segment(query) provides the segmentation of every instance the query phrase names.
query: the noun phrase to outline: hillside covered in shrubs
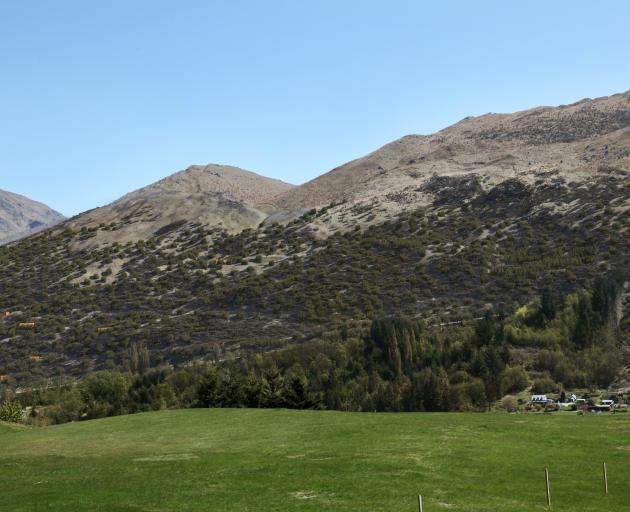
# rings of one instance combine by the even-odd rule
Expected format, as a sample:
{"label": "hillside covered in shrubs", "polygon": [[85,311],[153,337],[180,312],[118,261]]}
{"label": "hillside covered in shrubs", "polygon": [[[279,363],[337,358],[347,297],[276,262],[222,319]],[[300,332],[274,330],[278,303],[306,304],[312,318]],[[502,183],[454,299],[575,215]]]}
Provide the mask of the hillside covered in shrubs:
{"label": "hillside covered in shrubs", "polygon": [[60,378],[48,386],[32,388],[16,396],[5,388],[3,401],[28,407],[29,421],[36,424],[54,423],[177,407],[229,407],[323,409],[358,411],[484,411],[504,396],[530,389],[535,393],[557,393],[609,388],[618,379],[623,367],[624,350],[618,341],[617,304],[623,290],[623,276],[611,275],[597,280],[593,289],[560,296],[546,288],[540,296],[510,315],[498,315],[489,310],[481,320],[454,326],[430,328],[424,322],[398,317],[375,319],[368,326],[328,333],[326,337],[263,354],[255,354],[210,365],[201,363],[172,368],[163,366],[151,368],[146,346],[133,345],[129,357],[132,364],[129,371],[99,371],[91,373],[79,383]]}
{"label": "hillside covered in shrubs", "polygon": [[[3,316],[0,322],[0,372],[5,383],[31,384],[55,377],[78,378],[91,370],[130,370],[129,347],[139,343],[146,345],[153,365],[179,365],[193,361],[217,362],[326,339],[329,333],[355,329],[375,318],[404,315],[430,326],[470,320],[487,315],[509,315],[547,290],[558,298],[592,286],[600,276],[615,272],[624,275],[630,252],[630,211],[617,207],[630,199],[630,183],[603,175],[589,186],[530,189],[522,186],[514,197],[493,191],[465,205],[438,204],[367,229],[358,229],[321,239],[310,233],[309,222],[326,211],[314,210],[286,226],[273,225],[232,235],[191,223],[183,232],[158,235],[148,241],[89,250],[72,250],[73,239],[92,236],[94,232],[49,231],[0,249],[0,280]],[[507,330],[506,341],[515,346],[524,341],[539,349],[553,348],[561,328],[551,327],[545,339],[531,335],[531,320]],[[573,205],[569,213],[555,214],[536,205],[550,201]],[[623,290],[618,303],[616,322],[621,325],[625,310]]]}

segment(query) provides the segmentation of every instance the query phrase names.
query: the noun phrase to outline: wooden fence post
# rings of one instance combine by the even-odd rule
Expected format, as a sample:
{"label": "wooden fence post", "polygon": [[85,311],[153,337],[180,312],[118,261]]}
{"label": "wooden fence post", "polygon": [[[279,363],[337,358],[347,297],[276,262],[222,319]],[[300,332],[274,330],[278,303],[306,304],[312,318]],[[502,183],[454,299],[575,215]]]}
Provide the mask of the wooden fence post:
{"label": "wooden fence post", "polygon": [[547,495],[547,503],[549,508],[551,508],[551,496],[550,492],[549,475],[548,468],[545,468],[546,491]]}

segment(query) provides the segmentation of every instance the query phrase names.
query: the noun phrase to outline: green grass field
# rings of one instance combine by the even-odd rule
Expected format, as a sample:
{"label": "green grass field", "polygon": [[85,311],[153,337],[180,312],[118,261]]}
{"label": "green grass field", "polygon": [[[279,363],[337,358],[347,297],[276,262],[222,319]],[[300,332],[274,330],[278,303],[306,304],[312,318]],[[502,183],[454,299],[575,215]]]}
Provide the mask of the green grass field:
{"label": "green grass field", "polygon": [[[14,511],[290,511],[417,511],[416,496],[420,491],[425,497],[425,511],[526,511],[545,510],[544,466],[550,467],[553,511],[630,511],[630,415],[580,417],[576,415],[438,414],[380,414],[301,411],[224,409],[171,411],[135,415],[45,428],[22,428],[0,425],[0,510]],[[604,497],[600,463],[608,463],[610,495]]]}

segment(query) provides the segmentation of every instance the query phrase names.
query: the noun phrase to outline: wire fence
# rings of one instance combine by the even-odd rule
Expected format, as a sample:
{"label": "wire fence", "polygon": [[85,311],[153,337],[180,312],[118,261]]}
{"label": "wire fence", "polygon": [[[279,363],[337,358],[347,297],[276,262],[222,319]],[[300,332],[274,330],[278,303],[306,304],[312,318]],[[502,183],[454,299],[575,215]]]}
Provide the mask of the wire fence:
{"label": "wire fence", "polygon": [[[544,467],[545,495],[547,509],[552,510],[552,500],[550,474],[548,467]],[[602,462],[602,487],[603,495],[607,496],[609,493],[608,470],[606,462]],[[417,499],[418,511],[421,512],[430,512],[427,508],[425,510],[423,494],[418,494]],[[541,491],[541,502],[543,495]]]}

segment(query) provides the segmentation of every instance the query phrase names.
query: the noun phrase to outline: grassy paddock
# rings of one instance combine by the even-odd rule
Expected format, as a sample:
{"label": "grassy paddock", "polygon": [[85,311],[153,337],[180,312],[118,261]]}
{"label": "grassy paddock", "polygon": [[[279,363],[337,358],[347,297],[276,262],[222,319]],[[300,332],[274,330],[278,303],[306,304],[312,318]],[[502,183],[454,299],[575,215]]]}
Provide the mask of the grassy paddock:
{"label": "grassy paddock", "polygon": [[[416,511],[416,493],[424,494],[425,511],[526,511],[545,510],[544,466],[549,466],[554,511],[626,511],[630,509],[630,415],[611,416],[472,414],[384,414],[270,410],[172,410],[36,429],[21,429],[0,425],[0,510],[21,511],[67,510],[80,511]],[[610,495],[604,497],[601,470],[603,460],[608,464]]]}

